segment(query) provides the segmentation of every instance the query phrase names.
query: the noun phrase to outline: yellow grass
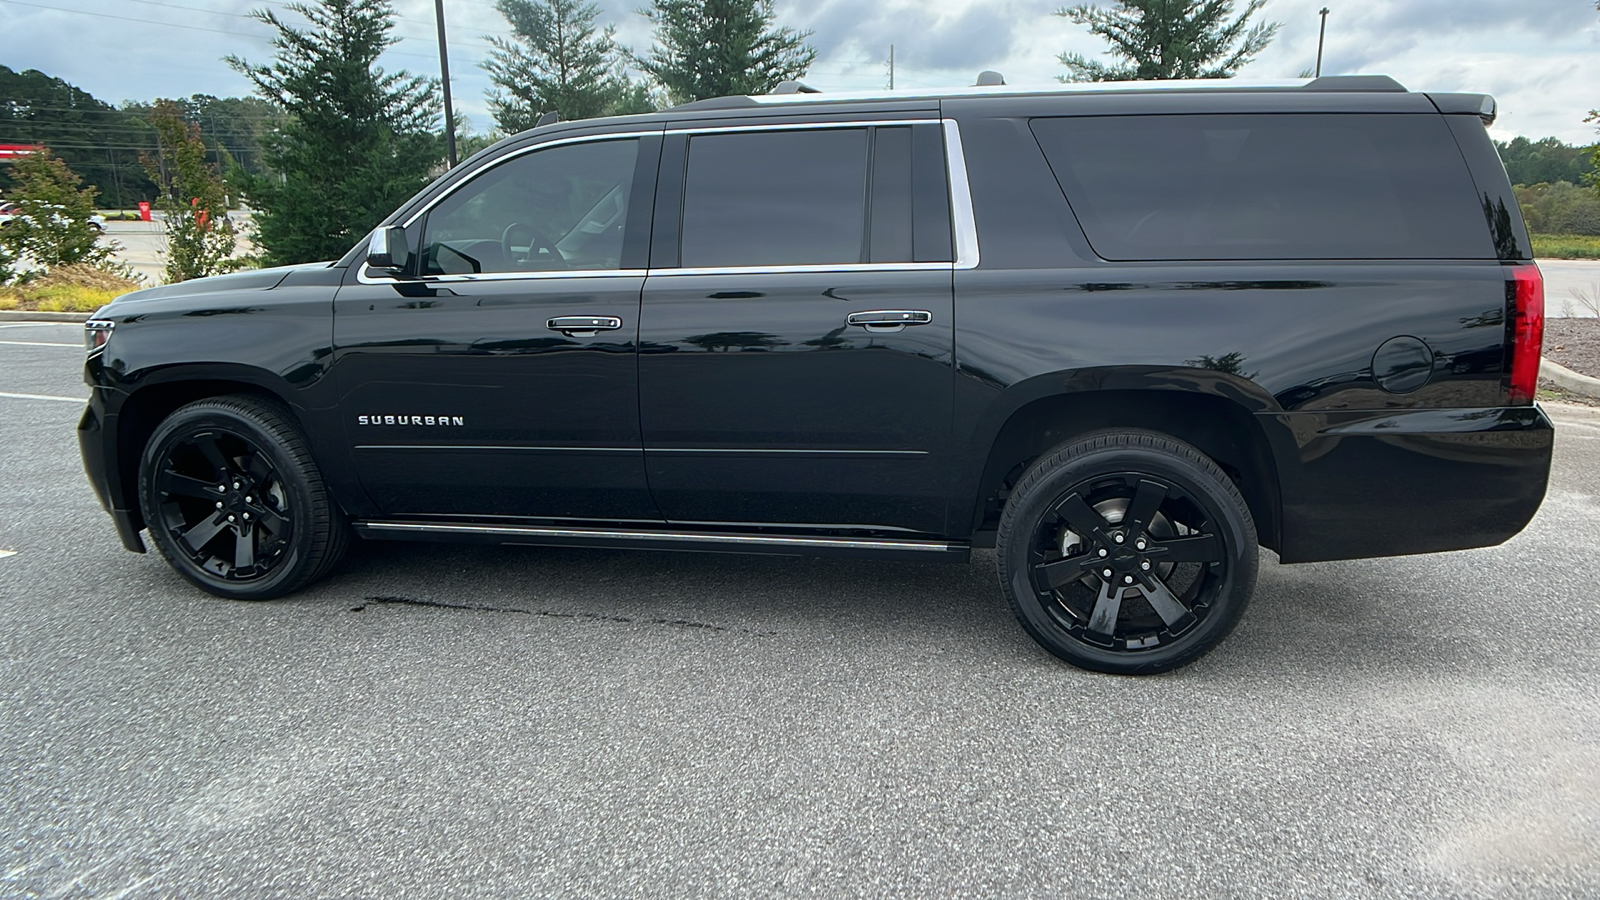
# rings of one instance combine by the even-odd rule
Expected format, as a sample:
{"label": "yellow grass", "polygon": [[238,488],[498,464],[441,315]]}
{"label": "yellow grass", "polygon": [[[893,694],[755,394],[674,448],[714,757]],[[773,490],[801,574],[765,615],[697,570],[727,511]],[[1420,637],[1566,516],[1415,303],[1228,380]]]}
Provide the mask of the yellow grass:
{"label": "yellow grass", "polygon": [[1554,259],[1600,259],[1600,236],[1571,235],[1531,234],[1535,258]]}
{"label": "yellow grass", "polygon": [[0,289],[0,309],[18,310],[92,312],[124,294],[140,288],[138,283],[111,272],[89,266],[62,266],[24,285]]}

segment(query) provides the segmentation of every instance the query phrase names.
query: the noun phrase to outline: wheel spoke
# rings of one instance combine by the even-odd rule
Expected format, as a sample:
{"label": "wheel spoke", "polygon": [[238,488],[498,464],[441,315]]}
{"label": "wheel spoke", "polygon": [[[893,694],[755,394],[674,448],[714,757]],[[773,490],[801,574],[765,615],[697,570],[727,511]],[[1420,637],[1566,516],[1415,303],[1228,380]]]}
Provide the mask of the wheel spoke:
{"label": "wheel spoke", "polygon": [[1137,585],[1137,589],[1143,594],[1149,604],[1162,619],[1169,629],[1192,617],[1191,611],[1173,595],[1161,578],[1150,577],[1144,582]]}
{"label": "wheel spoke", "polygon": [[230,471],[230,467],[226,458],[218,446],[214,434],[207,433],[194,436],[194,444],[213,467],[216,477],[220,480],[226,479]]}
{"label": "wheel spoke", "polygon": [[255,565],[255,556],[256,529],[245,524],[237,536],[235,544],[234,565],[236,569],[246,569]]}
{"label": "wheel spoke", "polygon": [[181,533],[180,537],[192,552],[199,553],[203,547],[227,526],[226,518],[223,513],[219,512],[214,515],[194,525]]}
{"label": "wheel spoke", "polygon": [[252,480],[252,484],[258,488],[264,486],[273,472],[270,466],[258,451],[247,456],[244,461],[244,468]]}
{"label": "wheel spoke", "polygon": [[1165,540],[1146,551],[1146,555],[1154,562],[1188,562],[1203,563],[1216,562],[1222,560],[1222,551],[1220,542],[1214,534],[1203,534]]}
{"label": "wheel spoke", "polygon": [[1147,530],[1168,492],[1164,485],[1150,480],[1141,480],[1125,513],[1121,524],[1135,534]]}
{"label": "wheel spoke", "polygon": [[214,483],[180,474],[168,468],[162,474],[159,485],[163,493],[212,500],[218,499],[220,495]]}
{"label": "wheel spoke", "polygon": [[269,507],[263,505],[257,508],[258,523],[274,536],[281,535],[288,524],[287,518],[277,511]]}
{"label": "wheel spoke", "polygon": [[1036,565],[1034,569],[1035,584],[1040,591],[1052,591],[1078,580],[1095,560],[1090,556],[1078,556],[1051,561]]}
{"label": "wheel spoke", "polygon": [[1078,493],[1073,493],[1064,499],[1054,508],[1054,512],[1062,518],[1081,536],[1100,535],[1110,526],[1101,514],[1088,505]]}
{"label": "wheel spoke", "polygon": [[1120,612],[1122,589],[1108,582],[1102,582],[1096,602],[1086,627],[1089,632],[1109,638],[1113,637]]}

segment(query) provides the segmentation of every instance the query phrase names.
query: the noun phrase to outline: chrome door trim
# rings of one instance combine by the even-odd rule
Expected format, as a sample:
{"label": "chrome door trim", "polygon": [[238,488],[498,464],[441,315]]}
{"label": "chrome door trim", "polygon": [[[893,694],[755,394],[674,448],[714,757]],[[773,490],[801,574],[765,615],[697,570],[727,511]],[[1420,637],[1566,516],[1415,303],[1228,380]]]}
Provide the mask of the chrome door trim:
{"label": "chrome door trim", "polygon": [[958,123],[952,119],[941,119],[946,139],[945,143],[950,185],[955,246],[955,270],[977,268],[980,259],[978,238],[969,182]]}
{"label": "chrome door trim", "polygon": [[382,521],[355,522],[356,527],[379,532],[418,534],[467,534],[508,538],[519,537],[656,541],[691,544],[747,545],[802,549],[894,550],[945,553],[958,548],[949,542],[858,538],[801,537],[610,529],[603,528],[477,525],[463,525]]}

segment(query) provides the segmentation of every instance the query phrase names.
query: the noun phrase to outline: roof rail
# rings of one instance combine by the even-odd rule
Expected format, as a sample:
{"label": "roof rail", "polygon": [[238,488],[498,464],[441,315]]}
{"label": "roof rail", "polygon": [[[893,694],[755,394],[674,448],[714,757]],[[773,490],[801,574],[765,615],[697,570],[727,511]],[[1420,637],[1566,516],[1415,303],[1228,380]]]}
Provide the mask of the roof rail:
{"label": "roof rail", "polygon": [[786,80],[779,83],[770,93],[775,94],[816,93],[822,93],[819,89],[810,86],[796,80]]}
{"label": "roof rail", "polygon": [[1393,78],[1385,75],[1345,75],[1341,76],[1323,76],[1315,79],[1303,86],[1306,90],[1357,92],[1407,92],[1406,88]]}
{"label": "roof rail", "polygon": [[991,70],[984,70],[979,73],[974,86],[980,87],[991,86],[1002,86],[1007,84],[1001,73]]}

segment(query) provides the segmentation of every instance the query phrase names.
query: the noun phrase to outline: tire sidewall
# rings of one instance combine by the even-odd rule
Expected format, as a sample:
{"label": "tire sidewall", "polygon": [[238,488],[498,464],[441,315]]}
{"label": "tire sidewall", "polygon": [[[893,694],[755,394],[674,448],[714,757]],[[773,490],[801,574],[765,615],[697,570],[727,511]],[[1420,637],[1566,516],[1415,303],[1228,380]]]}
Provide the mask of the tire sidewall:
{"label": "tire sidewall", "polygon": [[[203,402],[177,411],[160,424],[146,444],[139,466],[139,495],[143,516],[155,544],[174,570],[195,585],[215,595],[244,600],[267,599],[286,593],[285,586],[298,583],[309,563],[308,544],[313,534],[312,493],[298,461],[291,455],[281,438],[266,423],[235,409]],[[167,532],[161,513],[154,472],[177,440],[208,428],[216,428],[245,436],[268,456],[287,493],[293,533],[285,556],[267,576],[246,582],[230,582],[211,575],[193,562],[187,550]]]}
{"label": "tire sidewall", "polygon": [[[1003,520],[998,542],[1001,577],[1014,610],[1031,635],[1055,655],[1078,666],[1104,672],[1134,674],[1170,670],[1198,658],[1228,634],[1238,622],[1253,590],[1258,566],[1257,540],[1247,507],[1220,471],[1208,472],[1205,467],[1183,457],[1129,442],[1117,443],[1072,454],[1033,480],[1025,475],[1014,513]],[[1056,622],[1033,587],[1029,554],[1039,521],[1073,486],[1097,477],[1127,472],[1153,475],[1171,481],[1204,506],[1225,544],[1226,570],[1204,619],[1177,640],[1147,651],[1106,650],[1078,641]]]}

